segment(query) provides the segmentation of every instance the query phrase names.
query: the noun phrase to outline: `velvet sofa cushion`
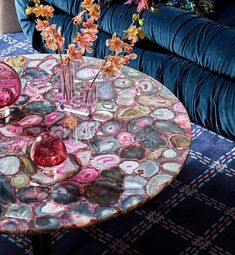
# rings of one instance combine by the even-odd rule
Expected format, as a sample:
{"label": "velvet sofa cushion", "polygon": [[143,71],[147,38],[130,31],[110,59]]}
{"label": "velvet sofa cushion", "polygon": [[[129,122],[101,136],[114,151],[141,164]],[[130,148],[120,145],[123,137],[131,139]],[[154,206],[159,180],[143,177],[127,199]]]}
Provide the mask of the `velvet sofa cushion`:
{"label": "velvet sofa cushion", "polygon": [[[144,30],[146,38],[156,44],[170,51],[175,54],[212,71],[220,75],[226,76],[235,79],[235,58],[232,57],[235,50],[235,29],[218,24],[208,19],[199,17],[183,10],[167,6],[161,5],[158,13],[154,14],[150,12],[145,12],[142,16],[145,20]],[[127,7],[124,5],[114,5],[109,8],[103,10],[99,23],[101,29],[109,33],[117,32],[117,34],[121,35],[123,29],[127,28],[130,23],[132,15],[135,11],[134,7]],[[115,20],[121,20],[125,25],[121,26]]]}
{"label": "velvet sofa cushion", "polygon": [[[235,79],[235,58],[232,57],[235,50],[235,29],[219,24],[208,19],[199,17],[181,9],[163,5],[159,5],[159,13],[144,12],[142,16],[145,20],[144,30],[146,38],[150,41],[170,51],[175,54],[201,66],[219,75]],[[128,27],[131,22],[131,18],[137,7],[123,4],[115,4],[103,9],[99,21],[99,28],[108,33],[112,33],[117,32],[118,35],[122,35],[124,29],[128,28]],[[61,1],[55,0],[47,0],[47,2],[56,6],[74,17],[78,13],[81,0],[65,0],[62,6]],[[116,21],[118,20],[122,21],[122,25]]]}
{"label": "velvet sofa cushion", "polygon": [[226,76],[233,79],[235,78],[235,59],[233,55],[235,51],[235,29],[218,24],[210,20],[193,15],[177,8],[171,8],[171,11],[168,6],[162,6],[159,13],[157,15],[147,12],[143,16],[147,25],[145,31],[146,38],[180,56],[186,59],[222,76]]}

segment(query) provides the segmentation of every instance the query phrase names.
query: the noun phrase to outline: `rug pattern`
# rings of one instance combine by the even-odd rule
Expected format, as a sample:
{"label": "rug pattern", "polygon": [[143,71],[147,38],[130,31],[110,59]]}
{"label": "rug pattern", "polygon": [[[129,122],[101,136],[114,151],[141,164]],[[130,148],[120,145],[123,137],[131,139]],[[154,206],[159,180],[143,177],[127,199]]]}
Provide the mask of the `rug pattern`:
{"label": "rug pattern", "polygon": [[[203,254],[222,255],[235,255],[235,244],[234,240],[235,230],[235,142],[218,135],[192,123],[193,135],[192,146],[187,160],[181,172],[171,186],[147,204],[125,215],[111,221],[81,229],[52,234],[49,241],[53,254],[58,255],[108,255],[112,254],[135,255],[154,255],[158,254],[171,255],[199,255]],[[35,52],[22,33],[5,35],[0,34],[0,57],[19,54],[31,54]],[[31,237],[26,235],[16,236],[0,235],[0,255],[10,254],[19,255],[32,255]]]}

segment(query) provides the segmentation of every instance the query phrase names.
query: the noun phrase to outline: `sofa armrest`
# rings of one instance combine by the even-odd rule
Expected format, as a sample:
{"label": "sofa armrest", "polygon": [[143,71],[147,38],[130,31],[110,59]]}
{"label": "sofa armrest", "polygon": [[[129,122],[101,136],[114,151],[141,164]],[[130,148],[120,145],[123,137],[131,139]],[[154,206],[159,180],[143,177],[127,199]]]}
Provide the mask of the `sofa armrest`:
{"label": "sofa armrest", "polygon": [[22,29],[24,33],[30,42],[32,45],[33,43],[33,36],[34,32],[35,24],[34,20],[30,19],[26,14],[25,11],[28,4],[28,0],[15,0],[15,4],[17,12],[18,19],[20,23]]}

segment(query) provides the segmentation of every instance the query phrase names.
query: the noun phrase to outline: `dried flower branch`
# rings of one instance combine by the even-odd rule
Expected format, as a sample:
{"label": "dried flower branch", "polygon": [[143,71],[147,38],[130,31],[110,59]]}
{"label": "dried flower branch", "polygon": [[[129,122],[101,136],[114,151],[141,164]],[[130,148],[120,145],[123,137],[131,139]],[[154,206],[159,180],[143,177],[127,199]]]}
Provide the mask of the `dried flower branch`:
{"label": "dried flower branch", "polygon": [[[144,20],[139,18],[142,11],[148,7],[145,3],[141,8],[137,8],[137,12],[133,14],[132,21],[128,29],[123,31],[124,33],[122,37],[122,38],[117,37],[116,33],[113,34],[111,39],[107,39],[106,42],[106,46],[109,47],[109,48],[111,52],[109,56],[105,57],[105,61],[101,67],[101,72],[105,75],[113,75],[124,65],[129,64],[130,60],[136,59],[137,55],[133,53],[132,54],[133,48],[133,47],[138,40],[144,38],[144,30],[143,32],[142,27],[144,24]],[[138,28],[137,26],[138,23]]]}
{"label": "dried flower branch", "polygon": [[[73,22],[76,27],[76,32],[74,40],[73,38],[73,43],[68,46],[67,53],[63,60],[62,57],[62,52],[64,49],[64,44],[65,38],[61,34],[61,29],[56,29],[56,24],[50,24],[50,20],[54,15],[54,9],[52,6],[40,4],[40,0],[33,0],[35,6],[28,6],[26,10],[26,15],[34,14],[36,17],[36,29],[41,32],[42,37],[45,42],[45,47],[58,52],[61,60],[61,64],[63,64],[63,61],[82,60],[82,57],[85,52],[92,53],[92,42],[97,39],[98,27],[95,23],[99,17],[100,13],[100,8],[98,4],[95,4],[93,0],[85,0],[82,4],[83,9],[77,16],[73,18]],[[90,17],[87,21],[83,22],[83,16]],[[79,28],[81,32],[78,32]]]}

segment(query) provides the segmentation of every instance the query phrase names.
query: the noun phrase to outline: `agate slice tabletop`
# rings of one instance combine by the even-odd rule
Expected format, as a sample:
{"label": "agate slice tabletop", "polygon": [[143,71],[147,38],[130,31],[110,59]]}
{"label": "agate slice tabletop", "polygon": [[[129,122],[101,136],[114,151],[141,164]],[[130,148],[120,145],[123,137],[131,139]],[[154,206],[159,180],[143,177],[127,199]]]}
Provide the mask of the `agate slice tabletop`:
{"label": "agate slice tabletop", "polygon": [[[99,77],[96,82],[97,97],[96,110],[92,116],[88,117],[78,116],[59,110],[58,105],[58,55],[39,55],[14,56],[1,59],[16,70],[21,80],[22,88],[22,95],[11,109],[11,114],[5,119],[0,119],[0,233],[23,234],[44,233],[82,227],[101,222],[125,213],[145,203],[154,197],[167,187],[179,173],[188,155],[191,143],[191,128],[188,115],[184,107],[174,95],[159,82],[140,72],[127,67],[122,68],[120,73],[115,76],[107,78]],[[44,131],[52,132],[62,138],[69,156],[61,165],[57,167],[52,176],[42,171],[30,158],[30,148],[35,138]],[[91,82],[98,71],[100,60],[92,58],[86,58],[84,64],[80,65],[75,74],[75,85],[77,89],[85,82]]]}

